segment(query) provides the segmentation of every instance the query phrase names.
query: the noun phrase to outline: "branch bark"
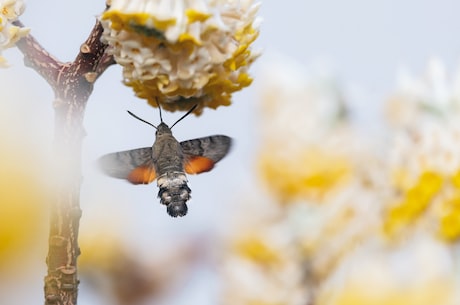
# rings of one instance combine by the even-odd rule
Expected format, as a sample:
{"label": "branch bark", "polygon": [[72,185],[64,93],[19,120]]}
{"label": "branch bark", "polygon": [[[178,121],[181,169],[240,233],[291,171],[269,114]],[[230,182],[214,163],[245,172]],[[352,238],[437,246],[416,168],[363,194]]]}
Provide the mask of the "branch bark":
{"label": "branch bark", "polygon": [[[105,52],[107,47],[100,39],[103,31],[101,24],[97,21],[87,40],[83,43],[78,54],[73,62],[65,63],[59,61],[49,53],[30,35],[20,40],[17,45],[24,55],[25,65],[32,68],[44,78],[51,86],[55,95],[55,100],[53,104],[55,111],[55,163],[56,167],[54,180],[56,188],[55,196],[51,206],[48,256],[46,260],[48,269],[45,278],[44,292],[46,305],[72,305],[77,304],[78,287],[77,258],[80,253],[78,242],[79,224],[82,213],[80,207],[81,165],[81,158],[82,140],[84,136],[83,119],[87,102],[92,91],[94,83],[101,74],[114,62],[112,57]],[[22,26],[20,22],[16,20],[15,25]]]}

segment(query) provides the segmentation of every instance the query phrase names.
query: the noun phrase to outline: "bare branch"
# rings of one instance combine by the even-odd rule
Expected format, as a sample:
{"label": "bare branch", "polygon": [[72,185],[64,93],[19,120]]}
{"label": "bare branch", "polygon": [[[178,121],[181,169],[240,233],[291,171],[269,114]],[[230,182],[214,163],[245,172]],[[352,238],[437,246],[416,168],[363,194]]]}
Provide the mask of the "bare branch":
{"label": "bare branch", "polygon": [[[107,45],[102,42],[100,38],[103,32],[102,24],[97,20],[95,25],[88,38],[80,47],[80,51],[72,63],[64,63],[59,61],[42,47],[32,35],[28,35],[17,42],[18,49],[24,54],[24,62],[26,66],[32,68],[44,78],[51,86],[55,92],[68,89],[66,83],[78,81],[76,79],[88,73],[96,73],[96,77],[90,78],[89,81],[85,79],[89,84],[93,84],[92,79],[96,80],[110,65],[115,64],[113,57],[105,52]],[[14,21],[15,26],[25,27],[20,21]],[[81,83],[79,87],[84,85]]]}
{"label": "bare branch", "polygon": [[[37,42],[33,36],[29,34],[25,37],[19,40],[16,44],[19,49],[24,55],[24,65],[33,69],[39,74],[54,88],[56,85],[56,79],[58,72],[64,64],[60,62],[53,56],[49,53]],[[18,20],[12,23],[20,28],[25,26]]]}
{"label": "bare branch", "polygon": [[[105,53],[107,46],[100,40],[103,30],[101,23],[97,20],[95,25],[88,38],[82,45],[74,61],[70,63],[62,63],[46,51],[30,34],[16,43],[18,47],[24,55],[25,65],[34,69],[50,84],[55,94],[55,100],[53,104],[55,109],[55,189],[55,199],[51,204],[49,242],[49,249],[47,259],[48,273],[45,278],[45,305],[77,305],[78,286],[77,261],[80,251],[78,244],[79,224],[81,215],[80,202],[81,168],[81,158],[82,140],[84,135],[83,120],[86,105],[96,80],[109,66],[115,63],[111,55]],[[14,25],[23,26],[21,22],[16,21]]]}
{"label": "bare branch", "polygon": [[99,20],[97,20],[95,26],[87,40],[81,45],[79,54],[77,56],[72,65],[74,70],[79,72],[78,73],[80,76],[89,72],[93,73],[102,74],[110,65],[115,63],[112,56],[105,53],[107,45],[101,41],[101,37],[103,32],[103,28]]}

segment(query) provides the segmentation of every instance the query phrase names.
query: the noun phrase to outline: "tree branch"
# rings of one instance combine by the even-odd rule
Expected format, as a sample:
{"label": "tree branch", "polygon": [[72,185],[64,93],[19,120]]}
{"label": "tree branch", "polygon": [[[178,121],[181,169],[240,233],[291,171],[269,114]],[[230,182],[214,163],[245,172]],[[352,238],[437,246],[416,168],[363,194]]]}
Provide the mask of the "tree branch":
{"label": "tree branch", "polygon": [[[56,191],[54,200],[51,204],[49,240],[49,247],[47,259],[48,273],[45,279],[45,305],[77,305],[78,286],[77,265],[77,258],[80,253],[78,243],[79,223],[81,216],[80,202],[81,168],[81,158],[82,140],[84,135],[83,122],[85,108],[95,81],[109,66],[115,63],[110,55],[105,53],[107,45],[100,41],[103,30],[101,23],[97,21],[87,40],[83,43],[78,54],[72,63],[62,63],[50,54],[30,35],[20,40],[17,45],[24,55],[25,65],[32,68],[50,84],[55,94],[54,108],[55,112],[55,181]],[[16,26],[23,26],[18,20]]]}
{"label": "tree branch", "polygon": [[[57,76],[58,71],[61,69],[64,64],[58,61],[55,57],[50,54],[37,42],[33,36],[30,34],[20,40],[15,44],[24,55],[24,65],[33,69],[40,75],[54,88],[56,85],[55,81]],[[18,20],[12,23],[20,28],[25,26]]]}

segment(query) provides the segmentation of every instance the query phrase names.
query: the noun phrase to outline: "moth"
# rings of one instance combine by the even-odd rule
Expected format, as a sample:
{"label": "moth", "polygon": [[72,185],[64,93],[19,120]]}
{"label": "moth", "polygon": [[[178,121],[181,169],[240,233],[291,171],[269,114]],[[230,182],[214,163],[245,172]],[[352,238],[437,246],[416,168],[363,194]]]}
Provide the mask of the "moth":
{"label": "moth", "polygon": [[163,122],[160,108],[160,124],[156,126],[140,118],[128,111],[130,115],[156,129],[156,135],[153,146],[106,154],[99,159],[100,167],[105,174],[114,178],[125,179],[133,184],[149,184],[156,179],[159,190],[158,195],[162,204],[167,206],[167,212],[171,217],[186,216],[188,209],[186,202],[191,198],[191,190],[188,186],[186,174],[198,174],[212,170],[214,165],[227,155],[231,147],[232,139],[224,135],[215,135],[179,142],[174,137],[171,130],[176,124],[192,112],[196,107],[196,105],[170,127]]}

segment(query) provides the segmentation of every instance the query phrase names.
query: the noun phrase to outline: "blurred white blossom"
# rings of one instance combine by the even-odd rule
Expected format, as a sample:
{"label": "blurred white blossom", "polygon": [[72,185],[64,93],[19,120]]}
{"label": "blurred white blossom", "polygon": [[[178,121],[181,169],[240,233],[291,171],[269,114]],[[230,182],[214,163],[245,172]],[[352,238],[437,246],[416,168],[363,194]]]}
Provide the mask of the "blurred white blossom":
{"label": "blurred white blossom", "polygon": [[1,51],[14,46],[17,41],[21,38],[25,36],[29,33],[30,29],[26,28],[19,27],[12,24],[24,11],[25,7],[23,1],[19,0],[0,0],[0,67],[8,67],[6,60],[2,55]]}
{"label": "blurred white blossom", "polygon": [[406,69],[401,69],[397,79],[397,88],[395,92],[391,94],[387,104],[386,112],[388,120],[395,126],[404,127],[408,127],[420,124],[428,120],[448,120],[458,116],[460,109],[460,65],[457,74],[450,78],[448,77],[446,69],[443,64],[439,59],[435,58],[429,61],[425,73],[420,77],[414,76]]}
{"label": "blurred white blossom", "polygon": [[256,191],[252,189],[252,203],[246,202],[234,225],[225,251],[223,268],[225,283],[224,304],[335,304],[348,305],[373,304],[454,305],[460,300],[460,293],[455,289],[460,283],[456,267],[460,261],[457,249],[460,231],[460,128],[458,121],[456,80],[450,84],[440,62],[430,62],[428,76],[424,80],[404,78],[395,95],[400,100],[390,99],[391,108],[400,107],[404,113],[397,111],[390,118],[394,124],[384,132],[388,136],[371,140],[356,130],[344,90],[331,78],[307,78],[298,68],[285,62],[271,67],[262,82],[261,101],[259,105],[261,137],[258,157],[260,174],[265,186]]}
{"label": "blurred white blossom", "polygon": [[[460,236],[460,148],[458,144],[460,140],[459,82],[460,73],[449,78],[442,63],[436,59],[429,63],[426,73],[421,78],[411,77],[401,78],[399,88],[389,101],[390,109],[396,110],[390,113],[389,120],[393,123],[393,127],[388,160],[392,186],[395,193],[395,197],[391,203],[384,229],[390,234],[399,235],[403,232],[422,231],[452,242],[456,242]],[[400,116],[396,114],[407,113]]]}

